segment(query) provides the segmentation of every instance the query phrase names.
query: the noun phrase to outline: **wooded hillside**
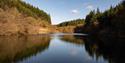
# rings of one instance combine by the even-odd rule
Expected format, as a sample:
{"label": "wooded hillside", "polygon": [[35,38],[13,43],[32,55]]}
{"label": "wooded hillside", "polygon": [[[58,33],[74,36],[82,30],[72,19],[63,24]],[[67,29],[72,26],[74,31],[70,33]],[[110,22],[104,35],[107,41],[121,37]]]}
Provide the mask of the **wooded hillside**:
{"label": "wooded hillside", "polygon": [[49,23],[51,23],[51,19],[49,14],[48,14],[42,10],[40,10],[40,9],[33,6],[20,0],[0,0],[0,8],[1,8],[5,10],[13,7],[17,8],[19,12],[23,13],[23,15],[27,16],[31,16],[37,19],[41,19],[43,22],[43,20]]}
{"label": "wooded hillside", "polygon": [[125,1],[122,1],[122,2],[117,5],[118,6],[113,7],[111,6],[109,10],[107,10],[104,12],[100,12],[100,11],[98,8],[96,12],[95,10],[90,12],[86,17],[85,22],[85,27],[84,25],[82,29],[84,30],[81,32],[91,34],[99,34],[108,35],[115,36],[113,35],[120,37],[121,37],[125,36],[125,28],[124,30],[125,26]]}
{"label": "wooded hillside", "polygon": [[74,33],[75,30],[74,29],[79,26],[83,26],[85,21],[83,20],[85,19],[75,19],[77,20],[66,21],[61,23],[57,25],[59,31],[65,33]]}
{"label": "wooded hillside", "polygon": [[76,25],[84,24],[84,19],[75,19],[77,20],[66,21],[59,24],[57,26],[61,27],[66,26],[78,26]]}
{"label": "wooded hillside", "polygon": [[20,0],[0,0],[0,35],[28,35],[37,34],[50,33],[51,26],[51,22],[50,15],[49,15],[45,12],[44,11],[39,9],[40,8],[35,8],[35,7]]}

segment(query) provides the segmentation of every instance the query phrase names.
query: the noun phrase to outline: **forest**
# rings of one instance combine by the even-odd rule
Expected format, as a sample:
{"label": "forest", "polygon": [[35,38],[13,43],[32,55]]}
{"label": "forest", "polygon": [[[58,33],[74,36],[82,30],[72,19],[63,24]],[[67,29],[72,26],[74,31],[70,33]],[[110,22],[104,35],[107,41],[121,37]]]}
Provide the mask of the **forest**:
{"label": "forest", "polygon": [[[97,35],[95,36],[100,35],[107,35],[120,37],[124,37],[125,35],[125,28],[124,30],[125,26],[125,1],[122,1],[122,2],[115,6],[116,7],[111,6],[110,9],[103,12],[99,12],[101,11],[98,9],[96,11],[94,10],[89,13],[86,17],[85,21],[85,25],[78,29],[82,29],[81,33],[86,33],[92,35]],[[77,27],[75,28],[76,32],[78,31]]]}
{"label": "forest", "polygon": [[40,10],[40,9],[33,6],[29,4],[24,2],[21,0],[0,0],[0,8],[4,9],[5,10],[10,8],[15,7],[22,13],[27,16],[31,16],[37,19],[38,19],[41,18],[39,19],[49,22],[47,23],[51,23],[51,19],[49,14],[48,14],[42,10]]}
{"label": "forest", "polygon": [[6,35],[4,36],[15,35],[25,35],[38,34],[47,33],[54,32],[49,30],[52,28],[51,22],[51,18],[50,15],[36,7],[30,4],[29,4],[22,0],[0,0],[0,30],[1,28],[0,32],[0,36]]}
{"label": "forest", "polygon": [[82,24],[84,24],[84,19],[77,19],[73,20],[67,21],[61,23],[57,25],[58,27],[69,26],[76,26]]}
{"label": "forest", "polygon": [[58,27],[59,32],[68,33],[74,33],[74,30],[75,28],[81,26],[79,27],[83,26],[85,21],[83,20],[85,19],[73,19],[75,20],[66,21],[56,25],[57,29]]}

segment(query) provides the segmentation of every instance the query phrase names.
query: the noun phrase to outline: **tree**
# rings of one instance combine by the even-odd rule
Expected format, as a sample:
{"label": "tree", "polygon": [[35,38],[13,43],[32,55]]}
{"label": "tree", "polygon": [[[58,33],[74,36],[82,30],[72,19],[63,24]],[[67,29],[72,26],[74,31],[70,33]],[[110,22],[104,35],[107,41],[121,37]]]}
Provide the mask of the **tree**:
{"label": "tree", "polygon": [[49,23],[51,23],[51,19],[49,14],[48,14],[42,10],[40,10],[40,9],[33,6],[29,4],[24,2],[21,0],[0,0],[0,8],[4,9],[5,10],[9,8],[10,8],[14,7],[18,9],[19,11],[20,12],[25,15],[27,16],[31,16],[37,19],[39,18],[43,21],[45,21]]}
{"label": "tree", "polygon": [[90,25],[91,22],[93,17],[94,17],[95,13],[95,11],[91,11],[86,17],[85,21],[86,25]]}
{"label": "tree", "polygon": [[84,24],[84,19],[78,19],[74,20],[68,21],[58,24],[57,26],[61,27],[64,26],[76,26],[80,24]]}

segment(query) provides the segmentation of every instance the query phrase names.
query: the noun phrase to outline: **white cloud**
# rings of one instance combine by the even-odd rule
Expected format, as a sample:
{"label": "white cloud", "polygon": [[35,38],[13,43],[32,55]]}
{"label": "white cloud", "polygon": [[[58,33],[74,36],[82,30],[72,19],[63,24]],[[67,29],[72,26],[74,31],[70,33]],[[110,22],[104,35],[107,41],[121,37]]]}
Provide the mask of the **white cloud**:
{"label": "white cloud", "polygon": [[78,14],[79,12],[79,11],[75,9],[70,11],[74,14]]}
{"label": "white cloud", "polygon": [[90,10],[92,10],[94,7],[91,5],[87,5],[87,7],[86,8]]}

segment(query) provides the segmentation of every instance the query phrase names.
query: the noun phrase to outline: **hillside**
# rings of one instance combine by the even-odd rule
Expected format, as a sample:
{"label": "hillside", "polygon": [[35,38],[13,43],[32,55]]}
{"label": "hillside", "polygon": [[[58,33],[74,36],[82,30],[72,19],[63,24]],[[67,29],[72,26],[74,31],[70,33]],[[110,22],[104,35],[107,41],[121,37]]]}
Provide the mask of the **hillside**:
{"label": "hillside", "polygon": [[57,26],[59,31],[61,32],[68,33],[74,33],[74,29],[77,27],[85,25],[84,24],[84,19],[75,19],[77,20],[66,21],[61,23],[57,25],[55,26]]}
{"label": "hillside", "polygon": [[21,1],[22,0],[0,0],[0,30],[1,28],[0,33],[0,35],[19,35],[17,34],[26,35],[37,34],[50,33],[50,30],[52,26],[51,25],[51,20],[49,15],[43,11],[37,8],[33,7],[33,6]]}
{"label": "hillside", "polygon": [[124,30],[125,26],[125,1],[122,1],[122,2],[117,5],[118,6],[112,7],[112,5],[110,9],[105,11],[106,12],[100,12],[100,11],[98,8],[97,11],[91,11],[90,14],[87,15],[85,20],[85,24],[82,28],[83,32],[82,30],[82,33],[87,33],[87,34],[99,36],[104,37],[120,37],[118,38],[123,37],[125,37],[125,28]]}
{"label": "hillside", "polygon": [[5,10],[6,10],[13,7],[17,8],[17,10],[21,13],[26,16],[29,16],[34,17],[34,18],[43,20],[49,23],[51,23],[51,20],[50,15],[49,15],[45,12],[44,11],[39,9],[40,8],[36,8],[33,6],[20,0],[0,0],[0,8],[4,9]]}
{"label": "hillside", "polygon": [[66,21],[61,23],[57,25],[58,27],[69,26],[78,26],[76,25],[84,24],[84,19],[75,19],[77,20]]}

